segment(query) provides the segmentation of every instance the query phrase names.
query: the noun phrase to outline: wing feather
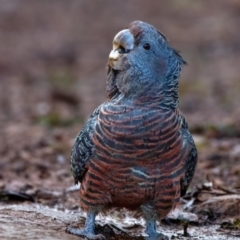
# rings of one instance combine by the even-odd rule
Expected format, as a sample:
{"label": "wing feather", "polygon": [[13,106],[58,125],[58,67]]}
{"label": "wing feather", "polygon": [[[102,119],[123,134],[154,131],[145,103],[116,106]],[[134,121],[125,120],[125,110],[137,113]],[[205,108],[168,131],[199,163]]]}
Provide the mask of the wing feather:
{"label": "wing feather", "polygon": [[91,136],[92,136],[99,112],[102,105],[101,105],[97,108],[96,108],[83,128],[76,137],[74,145],[72,149],[71,156],[70,164],[72,173],[76,184],[79,182],[81,183],[84,176],[87,171],[87,163],[89,159],[92,155],[94,151],[94,145],[92,141]]}
{"label": "wing feather", "polygon": [[197,154],[197,150],[193,139],[188,129],[188,125],[184,117],[182,116],[181,115],[182,121],[182,131],[185,141],[187,141],[188,144],[187,145],[189,149],[189,153],[185,161],[185,168],[184,166],[185,172],[184,176],[181,180],[181,196],[184,196],[186,193],[189,186],[194,175],[195,169],[197,165],[197,161],[198,157]]}

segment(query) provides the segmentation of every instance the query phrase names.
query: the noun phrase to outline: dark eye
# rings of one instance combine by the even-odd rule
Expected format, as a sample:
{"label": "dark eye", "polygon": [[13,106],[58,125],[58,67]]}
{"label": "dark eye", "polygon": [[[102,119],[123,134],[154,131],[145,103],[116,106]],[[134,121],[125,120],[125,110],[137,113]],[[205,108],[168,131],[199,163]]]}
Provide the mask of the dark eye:
{"label": "dark eye", "polygon": [[150,50],[151,47],[149,43],[145,43],[144,42],[143,47],[145,50]]}

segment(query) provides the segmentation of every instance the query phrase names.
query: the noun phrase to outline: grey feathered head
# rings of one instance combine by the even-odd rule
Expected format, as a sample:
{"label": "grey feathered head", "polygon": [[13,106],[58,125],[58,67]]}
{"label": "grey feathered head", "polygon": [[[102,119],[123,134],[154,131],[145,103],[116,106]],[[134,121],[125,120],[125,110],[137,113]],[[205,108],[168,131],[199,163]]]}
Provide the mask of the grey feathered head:
{"label": "grey feathered head", "polygon": [[181,66],[186,63],[182,58],[179,53],[170,46],[164,35],[151,25],[141,21],[134,21],[129,26],[129,28],[121,31],[114,37],[113,44],[113,48],[109,56],[109,76],[107,88],[107,91],[110,92],[114,90],[127,95],[152,94],[161,92],[164,96],[169,101],[170,96],[167,92],[171,86],[176,85],[177,91],[178,93],[178,80],[181,70]]}

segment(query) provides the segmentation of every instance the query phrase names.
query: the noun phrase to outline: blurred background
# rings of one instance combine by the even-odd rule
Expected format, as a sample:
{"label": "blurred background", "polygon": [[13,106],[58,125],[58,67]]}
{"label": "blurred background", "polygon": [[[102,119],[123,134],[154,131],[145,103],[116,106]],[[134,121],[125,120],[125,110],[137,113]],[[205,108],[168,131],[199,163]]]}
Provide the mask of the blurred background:
{"label": "blurred background", "polygon": [[73,184],[69,166],[70,151],[75,137],[93,110],[105,100],[106,63],[112,46],[112,39],[118,31],[126,27],[134,20],[146,21],[158,28],[169,40],[171,45],[181,52],[188,65],[184,67],[180,83],[180,109],[185,116],[194,135],[199,151],[199,163],[197,172],[192,186],[213,178],[219,184],[228,183],[237,190],[240,180],[240,76],[240,0],[207,0],[195,1],[189,0],[147,1],[133,0],[129,1],[103,0],[91,2],[84,0],[55,0],[51,1],[43,0],[1,0],[0,9],[0,189],[36,190],[43,186],[50,189],[62,189]]}

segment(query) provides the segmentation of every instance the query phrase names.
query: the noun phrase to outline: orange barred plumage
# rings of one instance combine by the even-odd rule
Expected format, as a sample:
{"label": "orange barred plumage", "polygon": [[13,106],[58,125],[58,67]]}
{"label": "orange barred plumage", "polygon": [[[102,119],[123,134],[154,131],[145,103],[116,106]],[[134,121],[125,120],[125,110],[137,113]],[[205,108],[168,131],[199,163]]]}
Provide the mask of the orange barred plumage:
{"label": "orange barred plumage", "polygon": [[67,232],[93,239],[104,239],[103,235],[95,235],[94,230],[96,213],[115,207],[122,207],[140,212],[146,220],[146,231],[150,240],[161,239],[167,239],[167,237],[157,232],[155,223],[157,219],[162,219],[179,204],[180,197],[185,194],[193,177],[197,161],[197,151],[192,137],[189,132],[185,119],[178,110],[178,83],[181,67],[185,62],[177,52],[169,46],[165,37],[151,25],[136,20],[126,29],[118,33],[114,39],[113,48],[109,57],[109,65],[107,87],[108,100],[95,110],[82,130],[77,137],[72,151],[71,162],[71,167],[75,181],[81,183],[80,194],[80,200],[81,208],[88,213],[84,230],[68,228]]}
{"label": "orange barred plumage", "polygon": [[191,150],[191,146],[184,142],[184,137],[182,131],[182,119],[177,110],[173,110],[163,111],[151,106],[150,110],[147,106],[135,106],[127,107],[116,101],[108,103],[100,110],[94,133],[92,139],[95,149],[95,153],[93,157],[89,159],[88,170],[82,182],[80,194],[81,207],[86,211],[93,206],[98,206],[99,211],[111,207],[125,207],[136,210],[140,208],[141,204],[150,199],[154,201],[158,214],[161,218],[165,217],[168,212],[175,207],[179,200],[180,196],[180,181],[184,174],[185,166],[183,159],[186,159]]}

